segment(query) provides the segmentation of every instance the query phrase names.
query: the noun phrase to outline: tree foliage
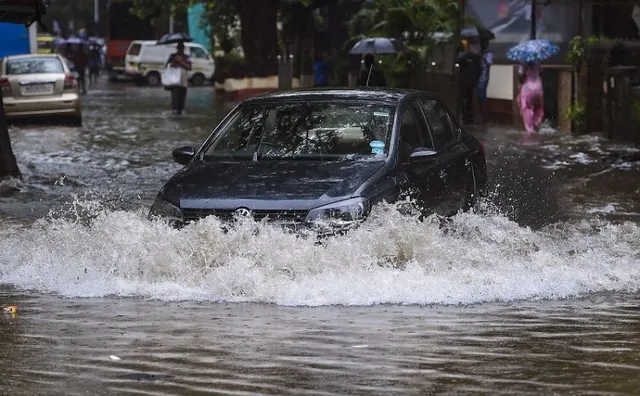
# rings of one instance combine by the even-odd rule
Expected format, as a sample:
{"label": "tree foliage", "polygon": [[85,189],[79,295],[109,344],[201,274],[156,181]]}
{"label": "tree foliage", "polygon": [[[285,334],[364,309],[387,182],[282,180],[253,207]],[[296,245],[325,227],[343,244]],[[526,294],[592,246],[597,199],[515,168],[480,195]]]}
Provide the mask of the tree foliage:
{"label": "tree foliage", "polygon": [[437,32],[454,33],[460,24],[458,2],[450,0],[374,0],[366,3],[360,11],[353,17],[349,23],[353,40],[365,37],[382,37],[395,38],[401,40],[411,49],[425,57],[436,42],[433,34]]}
{"label": "tree foliage", "polygon": [[430,62],[430,56],[433,50],[441,41],[435,33],[442,33],[447,37],[455,36],[461,25],[466,25],[472,21],[467,18],[461,18],[459,6],[459,2],[452,0],[370,0],[364,4],[362,8],[349,20],[350,41],[346,44],[347,50],[358,40],[367,37],[384,37],[397,39],[405,43],[411,52],[385,56],[383,68],[388,76],[391,85],[407,86],[411,68],[422,68]]}

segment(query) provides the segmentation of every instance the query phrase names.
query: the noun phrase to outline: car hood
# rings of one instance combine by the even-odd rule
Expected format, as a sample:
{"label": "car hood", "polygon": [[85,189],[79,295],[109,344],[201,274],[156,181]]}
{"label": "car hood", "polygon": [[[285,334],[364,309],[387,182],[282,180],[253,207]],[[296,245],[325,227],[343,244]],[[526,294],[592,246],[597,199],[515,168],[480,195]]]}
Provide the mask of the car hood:
{"label": "car hood", "polygon": [[260,206],[266,209],[276,209],[284,204],[290,207],[311,207],[351,196],[359,187],[384,165],[384,161],[370,161],[366,160],[350,161],[268,161],[236,161],[194,162],[176,175],[165,187],[165,197],[183,207],[232,209],[242,205],[254,208]]}

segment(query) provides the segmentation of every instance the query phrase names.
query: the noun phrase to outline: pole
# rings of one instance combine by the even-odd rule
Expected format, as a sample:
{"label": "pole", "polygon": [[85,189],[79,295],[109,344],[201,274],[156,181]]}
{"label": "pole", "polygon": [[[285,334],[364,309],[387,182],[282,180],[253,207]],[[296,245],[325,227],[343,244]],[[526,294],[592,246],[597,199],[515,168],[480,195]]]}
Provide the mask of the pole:
{"label": "pole", "polygon": [[536,39],[537,28],[536,23],[536,0],[531,0],[531,14],[530,12],[531,18],[531,30],[530,37],[532,40]]}
{"label": "pole", "polygon": [[99,0],[94,0],[94,21],[97,25],[99,21]]}
{"label": "pole", "polygon": [[173,12],[170,16],[169,23],[169,33],[174,33],[174,16]]}

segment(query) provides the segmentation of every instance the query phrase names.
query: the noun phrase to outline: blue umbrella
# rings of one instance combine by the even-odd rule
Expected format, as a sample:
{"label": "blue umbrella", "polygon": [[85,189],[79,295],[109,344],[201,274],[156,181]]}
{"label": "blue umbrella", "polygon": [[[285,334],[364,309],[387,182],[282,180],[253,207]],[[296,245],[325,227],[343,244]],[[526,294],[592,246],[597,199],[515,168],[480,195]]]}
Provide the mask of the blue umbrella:
{"label": "blue umbrella", "polygon": [[557,45],[547,40],[536,39],[534,40],[527,40],[522,42],[508,50],[507,54],[507,58],[513,61],[524,63],[543,61],[557,54],[560,50]]}
{"label": "blue umbrella", "polygon": [[380,54],[391,54],[399,52],[407,51],[408,49],[404,43],[398,40],[391,38],[384,38],[378,37],[376,38],[366,38],[359,41],[353,46],[349,53],[350,54],[367,54],[371,53]]}
{"label": "blue umbrella", "polygon": [[90,43],[86,40],[79,37],[74,36],[69,38],[61,40],[59,43],[59,45],[70,44],[77,44],[82,45]]}

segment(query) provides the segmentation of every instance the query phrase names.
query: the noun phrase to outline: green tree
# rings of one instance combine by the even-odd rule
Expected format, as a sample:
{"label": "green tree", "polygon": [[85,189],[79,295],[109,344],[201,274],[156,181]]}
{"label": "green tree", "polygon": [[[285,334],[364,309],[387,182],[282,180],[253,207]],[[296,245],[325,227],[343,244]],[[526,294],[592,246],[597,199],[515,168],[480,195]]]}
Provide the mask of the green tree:
{"label": "green tree", "polygon": [[365,37],[385,37],[398,39],[405,43],[410,51],[386,57],[383,67],[390,78],[390,84],[404,86],[408,84],[411,67],[424,67],[429,60],[429,56],[439,41],[434,33],[442,33],[454,36],[462,24],[469,24],[471,20],[460,16],[459,2],[454,0],[372,0],[365,3],[363,7],[349,20],[349,29],[351,36],[347,46],[353,45],[356,41]]}
{"label": "green tree", "polygon": [[194,0],[187,1],[181,0],[134,0],[134,13],[140,17],[159,16],[158,12],[170,13],[184,12],[191,5],[202,2],[207,5],[206,19],[214,29],[212,33],[225,49],[229,49],[230,43],[229,30],[239,22],[241,29],[241,42],[245,56],[245,70],[248,77],[260,77],[276,74],[276,59],[278,51],[277,28],[279,5],[279,0],[218,0],[205,2]]}
{"label": "green tree", "polygon": [[[92,34],[99,34],[98,29],[94,21],[94,2],[86,0],[55,0],[55,7],[50,7],[47,13],[43,18],[43,22],[47,28],[52,29],[54,20],[58,22],[61,28],[63,35],[68,35],[77,31],[82,28],[88,28]],[[99,1],[99,14],[102,18],[106,15],[107,7],[107,1]],[[71,25],[73,25],[73,31],[69,30]]]}
{"label": "green tree", "polygon": [[429,52],[436,43],[434,32],[453,33],[458,29],[460,21],[460,14],[458,2],[451,0],[374,0],[366,3],[364,7],[353,17],[349,23],[351,32],[353,36],[353,41],[365,37],[377,36],[393,38],[401,40],[425,61]]}

